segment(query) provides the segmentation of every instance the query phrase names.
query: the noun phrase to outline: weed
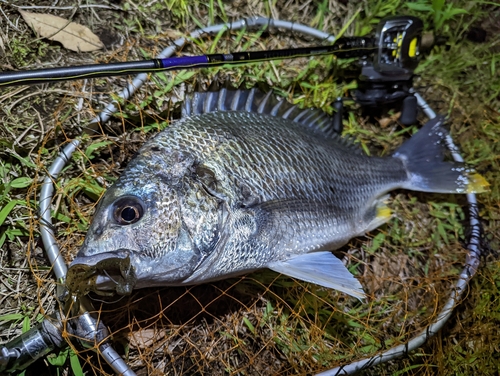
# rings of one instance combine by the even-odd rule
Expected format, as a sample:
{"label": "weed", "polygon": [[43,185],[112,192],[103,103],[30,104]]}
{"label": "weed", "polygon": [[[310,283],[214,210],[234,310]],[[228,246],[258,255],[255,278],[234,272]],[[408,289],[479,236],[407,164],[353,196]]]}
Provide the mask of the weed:
{"label": "weed", "polygon": [[[69,359],[71,371],[74,376],[83,376],[84,374],[82,367],[80,363],[80,359],[73,349],[68,347],[64,349],[60,350],[58,354],[49,354],[46,359],[52,365],[56,367],[61,368],[67,364]],[[59,373],[59,369],[57,372]]]}
{"label": "weed", "polygon": [[407,2],[406,6],[410,9],[420,12],[429,12],[432,16],[433,24],[435,32],[449,32],[449,24],[446,23],[458,15],[469,13],[466,9],[456,7],[453,3],[448,2],[447,5],[445,0],[419,0],[415,2]]}

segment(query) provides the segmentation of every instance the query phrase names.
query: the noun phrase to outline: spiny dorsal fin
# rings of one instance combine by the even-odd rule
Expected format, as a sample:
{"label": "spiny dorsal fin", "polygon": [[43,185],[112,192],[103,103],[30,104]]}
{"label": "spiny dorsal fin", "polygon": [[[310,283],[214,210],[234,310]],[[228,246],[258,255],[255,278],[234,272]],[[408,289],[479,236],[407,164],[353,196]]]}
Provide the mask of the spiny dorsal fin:
{"label": "spiny dorsal fin", "polygon": [[259,113],[289,119],[302,125],[311,133],[322,137],[339,139],[339,135],[335,131],[333,127],[332,118],[324,112],[318,109],[307,109],[301,110],[296,106],[283,99],[278,99],[270,92],[265,94],[255,88],[248,90],[229,90],[225,88],[221,88],[218,92],[195,92],[192,96],[187,97],[182,107],[182,118],[209,112],[222,111],[242,111]]}

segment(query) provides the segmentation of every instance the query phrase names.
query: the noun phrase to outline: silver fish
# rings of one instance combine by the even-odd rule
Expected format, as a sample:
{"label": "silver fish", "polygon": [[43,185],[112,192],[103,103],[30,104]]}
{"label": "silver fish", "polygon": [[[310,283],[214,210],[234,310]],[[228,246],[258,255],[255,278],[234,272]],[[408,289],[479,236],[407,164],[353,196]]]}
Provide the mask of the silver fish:
{"label": "silver fish", "polygon": [[301,110],[256,91],[229,91],[224,89],[217,93],[198,93],[184,105],[184,118],[146,142],[113,186],[108,189],[99,204],[84,243],[70,267],[66,284],[71,291],[81,293],[111,291],[126,295],[134,288],[196,284],[230,277],[265,268],[326,287],[336,289],[359,298],[364,296],[361,284],[330,251],[338,248],[353,238],[378,227],[391,217],[391,212],[384,202],[389,191],[399,188],[429,192],[462,193],[483,191],[487,185],[484,178],[459,163],[443,162],[443,117],[434,118],[389,157],[370,157],[331,130],[329,117],[319,110]]}

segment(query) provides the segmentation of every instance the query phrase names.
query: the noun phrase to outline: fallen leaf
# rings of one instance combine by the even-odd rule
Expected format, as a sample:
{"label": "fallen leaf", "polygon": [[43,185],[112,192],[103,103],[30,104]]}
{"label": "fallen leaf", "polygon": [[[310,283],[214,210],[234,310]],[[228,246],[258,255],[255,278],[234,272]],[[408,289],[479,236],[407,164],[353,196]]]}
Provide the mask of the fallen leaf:
{"label": "fallen leaf", "polygon": [[148,329],[143,329],[136,332],[131,333],[129,338],[131,347],[138,348],[142,349],[150,347],[157,343],[166,336],[166,332],[162,330],[158,330],[154,328],[150,328]]}
{"label": "fallen leaf", "polygon": [[186,35],[186,34],[174,29],[167,29],[163,31],[162,30],[162,35],[168,38],[175,39],[176,39],[187,36]]}
{"label": "fallen leaf", "polygon": [[377,119],[377,120],[382,128],[385,128],[395,123],[399,118],[401,113],[399,112],[389,117],[386,117],[381,119]]}
{"label": "fallen leaf", "polygon": [[86,52],[98,50],[105,47],[99,38],[86,27],[77,23],[69,21],[63,18],[49,14],[33,13],[19,10],[26,23],[31,26],[36,33],[42,37],[59,42],[67,49],[78,52]]}

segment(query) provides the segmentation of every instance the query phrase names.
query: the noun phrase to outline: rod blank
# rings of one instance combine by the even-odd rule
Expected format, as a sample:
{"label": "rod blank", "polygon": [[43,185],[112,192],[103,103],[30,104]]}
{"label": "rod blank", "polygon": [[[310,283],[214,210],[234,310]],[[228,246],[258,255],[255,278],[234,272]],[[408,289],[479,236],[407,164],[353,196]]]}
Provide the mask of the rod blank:
{"label": "rod blank", "polygon": [[333,54],[340,58],[362,57],[375,53],[377,49],[374,38],[352,37],[338,39],[333,45],[286,49],[242,52],[193,56],[186,56],[138,61],[87,65],[51,68],[46,69],[0,73],[0,86],[27,85],[91,78],[136,74],[146,72],[153,72],[186,69],[195,69],[213,67],[228,64],[239,64],[272,60]]}

